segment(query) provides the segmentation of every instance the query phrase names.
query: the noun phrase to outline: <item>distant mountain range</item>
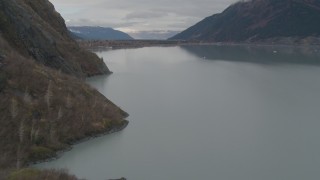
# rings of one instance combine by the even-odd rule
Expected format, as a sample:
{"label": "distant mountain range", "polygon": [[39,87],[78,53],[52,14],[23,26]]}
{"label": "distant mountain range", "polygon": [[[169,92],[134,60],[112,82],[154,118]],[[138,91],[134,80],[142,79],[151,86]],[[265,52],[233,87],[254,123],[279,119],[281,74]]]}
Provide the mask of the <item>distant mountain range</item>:
{"label": "distant mountain range", "polygon": [[200,40],[218,42],[251,42],[262,41],[270,39],[292,38],[299,39],[310,37],[318,37],[320,34],[320,0],[248,0],[246,1],[241,1],[230,6],[221,13],[210,16],[184,31],[170,38],[172,40]]}
{"label": "distant mountain range", "polygon": [[136,39],[154,40],[165,40],[181,32],[179,31],[174,31],[156,30],[153,30],[149,31],[143,31],[131,32],[130,35]]}
{"label": "distant mountain range", "polygon": [[68,27],[69,31],[73,34],[73,37],[77,37],[81,39],[90,40],[132,40],[133,38],[129,35],[123,32],[117,30],[111,29],[113,28],[87,26],[70,26],[72,27]]}

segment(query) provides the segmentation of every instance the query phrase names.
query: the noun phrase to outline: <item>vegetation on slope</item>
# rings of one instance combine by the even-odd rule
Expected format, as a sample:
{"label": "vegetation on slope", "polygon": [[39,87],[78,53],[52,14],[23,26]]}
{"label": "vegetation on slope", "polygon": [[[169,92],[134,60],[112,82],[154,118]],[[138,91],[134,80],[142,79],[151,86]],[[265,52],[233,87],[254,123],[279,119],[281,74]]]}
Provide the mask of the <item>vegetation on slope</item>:
{"label": "vegetation on slope", "polygon": [[1,0],[0,5],[0,136],[0,179],[77,179],[73,176],[68,175],[63,171],[52,170],[42,171],[30,169],[24,169],[29,163],[41,161],[56,156],[57,151],[68,149],[73,142],[88,137],[103,133],[108,133],[124,129],[128,123],[124,118],[128,115],[94,89],[81,80],[83,77],[106,73],[110,72],[102,60],[94,54],[83,49],[71,38],[63,19],[54,9],[53,5],[47,0]]}
{"label": "vegetation on slope", "polygon": [[246,1],[241,1],[232,5],[221,13],[210,16],[193,26],[171,38],[172,39],[195,40],[201,40],[217,42],[242,42],[246,41],[251,42],[262,41],[273,38],[285,38],[289,37],[294,38],[303,38],[320,36],[320,26],[318,22],[320,18],[320,2],[315,0],[250,0]]}
{"label": "vegetation on slope", "polygon": [[128,115],[108,100],[96,90],[87,85],[83,82],[76,78],[37,64],[33,61],[17,54],[1,39],[0,48],[1,48],[0,75],[0,135],[1,139],[0,144],[0,168],[18,168],[22,167],[28,163],[46,159],[55,156],[56,151],[67,148],[73,142],[89,136],[114,130],[119,130],[125,127],[127,122],[124,118]]}
{"label": "vegetation on slope", "polygon": [[79,77],[90,76],[100,74],[108,73],[110,72],[104,62],[93,53],[86,51],[79,47],[75,41],[71,37],[63,19],[55,10],[53,5],[47,0],[18,0],[14,1],[10,0],[2,0],[0,3],[0,29],[3,36],[18,52],[24,56],[28,56],[45,65]]}
{"label": "vegetation on slope", "polygon": [[46,179],[55,180],[77,180],[77,178],[73,175],[69,175],[67,171],[65,170],[41,170],[25,168],[26,169],[21,169],[11,172],[7,179],[10,180],[42,180]]}

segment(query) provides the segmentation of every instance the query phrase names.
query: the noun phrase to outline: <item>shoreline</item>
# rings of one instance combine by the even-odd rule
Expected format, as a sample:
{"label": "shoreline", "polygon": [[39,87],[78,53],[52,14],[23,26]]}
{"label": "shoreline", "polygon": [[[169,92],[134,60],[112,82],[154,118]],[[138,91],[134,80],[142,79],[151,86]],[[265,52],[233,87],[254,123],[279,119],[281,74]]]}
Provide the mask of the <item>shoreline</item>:
{"label": "shoreline", "polygon": [[320,43],[308,43],[296,42],[298,43],[290,42],[276,42],[278,41],[272,42],[217,42],[195,41],[184,41],[162,40],[79,40],[78,43],[81,47],[87,49],[91,51],[95,51],[123,49],[134,49],[148,47],[164,47],[187,46],[206,46],[210,45],[215,46],[245,46],[268,47],[287,47],[302,48],[311,47],[316,48],[320,48]]}
{"label": "shoreline", "polygon": [[[64,153],[72,150],[74,146],[75,145],[91,140],[96,138],[120,132],[126,128],[129,124],[129,121],[125,120],[125,124],[121,125],[122,126],[112,128],[107,130],[104,132],[95,134],[79,139],[80,140],[71,141],[65,149],[60,150],[56,151],[54,156],[51,157],[46,159],[33,162],[28,162],[26,166],[27,167],[35,168],[31,166],[39,164],[56,160],[63,156]],[[37,167],[36,169],[38,169]]]}

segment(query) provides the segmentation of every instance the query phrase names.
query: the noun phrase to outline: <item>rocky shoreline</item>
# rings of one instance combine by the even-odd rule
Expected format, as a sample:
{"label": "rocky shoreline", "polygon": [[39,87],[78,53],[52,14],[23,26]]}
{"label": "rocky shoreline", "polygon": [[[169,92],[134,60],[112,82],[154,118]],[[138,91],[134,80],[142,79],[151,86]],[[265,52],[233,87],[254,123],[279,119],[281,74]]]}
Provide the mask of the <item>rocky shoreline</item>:
{"label": "rocky shoreline", "polygon": [[39,160],[34,162],[30,162],[29,161],[28,166],[32,166],[37,164],[41,164],[41,163],[53,161],[59,159],[64,153],[72,150],[74,145],[75,145],[91,140],[95,138],[101,137],[107,135],[113,134],[119,132],[123,130],[128,126],[129,122],[130,121],[124,121],[126,122],[122,125],[118,127],[114,127],[105,131],[106,132],[94,134],[92,135],[78,140],[72,141],[69,144],[69,146],[62,150],[57,151],[52,157],[43,160]]}

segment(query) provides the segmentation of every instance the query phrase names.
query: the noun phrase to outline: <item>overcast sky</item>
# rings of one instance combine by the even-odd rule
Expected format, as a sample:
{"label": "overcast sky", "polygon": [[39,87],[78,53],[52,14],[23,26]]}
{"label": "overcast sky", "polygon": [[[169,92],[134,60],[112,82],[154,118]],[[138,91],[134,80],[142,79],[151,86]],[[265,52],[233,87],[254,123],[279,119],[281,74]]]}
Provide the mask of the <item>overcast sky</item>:
{"label": "overcast sky", "polygon": [[65,18],[67,25],[72,26],[80,26],[84,25],[95,26],[110,27],[130,33],[136,33],[140,31],[146,32],[147,31],[154,31],[158,32],[165,31],[180,31],[187,28],[206,17],[222,11],[231,4],[239,0],[50,0],[55,6],[57,11]]}

